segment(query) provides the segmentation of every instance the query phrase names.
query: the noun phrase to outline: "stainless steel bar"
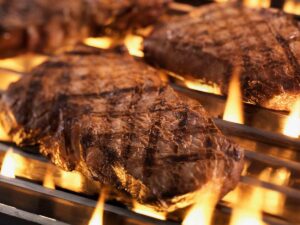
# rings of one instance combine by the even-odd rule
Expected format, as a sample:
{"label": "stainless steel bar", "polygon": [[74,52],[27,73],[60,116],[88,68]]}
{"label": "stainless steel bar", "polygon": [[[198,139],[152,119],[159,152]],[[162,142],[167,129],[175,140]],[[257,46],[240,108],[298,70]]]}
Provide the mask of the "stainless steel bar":
{"label": "stainless steel bar", "polygon": [[68,225],[68,224],[57,220],[40,215],[39,215],[21,210],[14,207],[10,206],[0,203],[0,224],[11,224],[18,225],[20,224],[25,225],[30,224],[30,225],[34,224],[53,225]]}

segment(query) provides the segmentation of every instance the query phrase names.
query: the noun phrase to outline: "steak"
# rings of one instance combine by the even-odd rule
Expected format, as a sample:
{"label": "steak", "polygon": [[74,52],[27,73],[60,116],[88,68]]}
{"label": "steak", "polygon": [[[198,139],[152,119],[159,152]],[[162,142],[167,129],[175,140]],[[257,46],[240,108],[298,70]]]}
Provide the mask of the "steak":
{"label": "steak", "polygon": [[77,42],[88,36],[93,36],[114,31],[118,32],[122,32],[142,26],[148,25],[152,23],[163,13],[169,0],[154,0],[150,1],[144,0],[65,0],[55,1],[54,5],[52,0],[29,0],[25,1],[13,0],[0,0],[0,57],[5,57],[28,51],[46,52],[47,53],[66,45],[72,45]]}
{"label": "steak", "polygon": [[230,3],[226,4],[215,3],[197,8],[188,15],[176,19],[169,23],[158,25],[144,43],[145,58],[150,62],[192,80],[199,79],[206,83],[214,83],[220,87],[222,94],[226,95],[233,68],[237,67],[241,69],[240,77],[244,101],[250,103],[277,110],[289,110],[295,101],[300,95],[300,25],[293,17],[275,9],[251,9]]}
{"label": "steak", "polygon": [[236,186],[243,166],[243,150],[225,137],[219,130],[198,102],[179,95],[160,78],[160,72],[134,59],[125,52],[118,50],[105,51],[81,46],[74,50],[54,57],[37,67],[30,73],[11,85],[1,99],[0,121],[5,129],[18,145],[39,144],[41,153],[47,156],[57,165],[66,170],[78,170],[88,177],[127,192],[141,203],[148,204],[161,210],[172,210],[192,203],[194,194],[208,183],[213,185],[220,191],[219,196],[221,197]]}

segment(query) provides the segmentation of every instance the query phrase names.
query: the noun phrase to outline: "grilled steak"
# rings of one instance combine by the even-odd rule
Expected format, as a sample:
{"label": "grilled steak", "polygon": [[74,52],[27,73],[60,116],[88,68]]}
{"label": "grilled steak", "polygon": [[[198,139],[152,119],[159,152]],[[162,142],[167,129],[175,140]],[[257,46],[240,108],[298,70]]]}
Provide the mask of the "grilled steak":
{"label": "grilled steak", "polygon": [[96,35],[113,30],[121,32],[130,28],[134,28],[150,24],[156,20],[166,7],[165,7],[169,0],[153,0],[151,1],[143,0],[62,0],[53,2],[52,0],[29,0],[25,1],[13,0],[0,0],[0,57],[5,57],[26,51],[50,52],[62,46],[75,43],[88,36]]}
{"label": "grilled steak", "polygon": [[223,94],[227,94],[229,81],[234,67],[241,67],[241,82],[244,101],[277,110],[289,110],[300,93],[300,26],[292,17],[280,11],[271,9],[251,9],[232,4],[215,4],[200,7],[188,15],[169,23],[163,24],[156,28],[153,32],[145,41],[144,46],[146,58],[151,62],[190,79],[201,79],[205,82],[212,82],[219,85]]}
{"label": "grilled steak", "polygon": [[67,170],[78,170],[87,176],[128,192],[140,202],[152,205],[164,210],[171,210],[193,203],[193,196],[204,184],[211,183],[220,191],[220,198],[237,184],[243,164],[243,151],[221,134],[200,104],[195,101],[178,95],[160,79],[159,72],[141,62],[136,61],[126,53],[106,52],[91,48],[82,47],[52,58],[12,85],[2,97],[0,119],[5,129],[18,144],[39,144],[41,152],[48,157],[57,165]]}

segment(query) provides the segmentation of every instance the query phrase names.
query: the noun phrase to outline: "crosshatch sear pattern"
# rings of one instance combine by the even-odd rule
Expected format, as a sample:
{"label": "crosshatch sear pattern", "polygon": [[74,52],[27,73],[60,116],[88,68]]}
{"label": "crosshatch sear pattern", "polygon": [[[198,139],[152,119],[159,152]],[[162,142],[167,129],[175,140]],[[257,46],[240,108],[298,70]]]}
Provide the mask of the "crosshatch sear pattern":
{"label": "crosshatch sear pattern", "polygon": [[114,50],[104,51],[87,47],[79,47],[74,50],[52,58],[36,68],[17,82],[11,85],[1,100],[1,121],[8,132],[18,144],[39,144],[42,153],[47,156],[57,165],[68,170],[77,170],[94,179],[126,191],[139,201],[154,206],[161,210],[173,210],[178,207],[183,207],[193,202],[193,195],[203,186],[211,182],[220,193],[215,193],[221,197],[237,185],[243,164],[243,150],[223,136],[198,102],[178,95],[173,89],[161,80],[160,72],[134,59],[126,53]]}
{"label": "crosshatch sear pattern", "polygon": [[201,78],[209,82],[217,83],[221,88],[223,94],[227,94],[228,85],[234,67],[241,67],[241,81],[244,100],[251,103],[278,110],[289,110],[296,98],[300,96],[300,25],[292,16],[275,9],[252,9],[230,3],[226,4],[215,3],[197,8],[188,15],[165,23],[157,27],[145,42],[145,56],[150,62],[195,80]]}

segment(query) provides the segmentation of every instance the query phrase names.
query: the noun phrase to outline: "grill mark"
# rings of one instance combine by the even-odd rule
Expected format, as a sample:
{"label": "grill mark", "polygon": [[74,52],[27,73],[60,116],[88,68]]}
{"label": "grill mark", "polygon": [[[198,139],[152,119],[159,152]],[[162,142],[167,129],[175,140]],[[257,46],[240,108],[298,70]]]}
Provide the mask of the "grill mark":
{"label": "grill mark", "polygon": [[[148,143],[146,147],[144,149],[145,153],[143,167],[143,175],[147,177],[151,176],[152,173],[150,168],[154,165],[154,158],[155,154],[157,151],[157,143],[159,139],[160,134],[161,118],[161,114],[159,111],[158,114],[156,117],[156,118],[149,131],[148,139]],[[161,99],[160,94],[162,93],[160,89],[158,98],[160,98],[159,102],[153,105],[154,106],[151,107],[156,108],[157,105],[164,105],[164,101]]]}
{"label": "grill mark", "polygon": [[178,128],[173,130],[174,140],[176,143],[176,144],[173,149],[174,153],[178,153],[178,149],[180,144],[182,144],[182,141],[187,134],[187,130],[186,126],[188,121],[188,111],[189,111],[188,107],[185,106],[184,109],[185,110],[178,113],[179,118],[178,127]]}
{"label": "grill mark", "polygon": [[217,160],[224,160],[224,155],[220,154],[222,153],[215,152],[211,150],[208,150],[202,149],[205,150],[205,154],[204,151],[201,153],[184,154],[178,155],[174,155],[166,156],[161,158],[162,161],[170,164],[177,163],[193,162],[205,160],[212,160],[210,159]]}
{"label": "grill mark", "polygon": [[[110,97],[127,93],[131,92],[140,87],[136,86],[134,87],[124,88],[116,89],[111,91],[107,91],[99,93],[92,93],[82,94],[64,95],[67,96],[69,99],[74,98],[105,98]],[[148,93],[153,92],[157,90],[157,87],[153,86],[151,86],[144,89],[144,93]]]}
{"label": "grill mark", "polygon": [[[127,121],[130,123],[129,130],[130,135],[124,137],[124,139],[127,143],[128,144],[123,143],[124,148],[122,150],[122,157],[125,161],[125,169],[127,166],[127,160],[130,156],[131,152],[131,144],[135,136],[133,134],[135,128],[135,124],[136,124],[135,118],[137,114],[136,108],[138,103],[142,97],[143,93],[143,90],[138,88],[136,88],[134,93],[136,97],[134,101],[131,102],[128,108],[128,110],[132,109],[134,111],[133,116],[130,112],[129,114],[129,118]],[[129,144],[128,142],[129,140]]]}

